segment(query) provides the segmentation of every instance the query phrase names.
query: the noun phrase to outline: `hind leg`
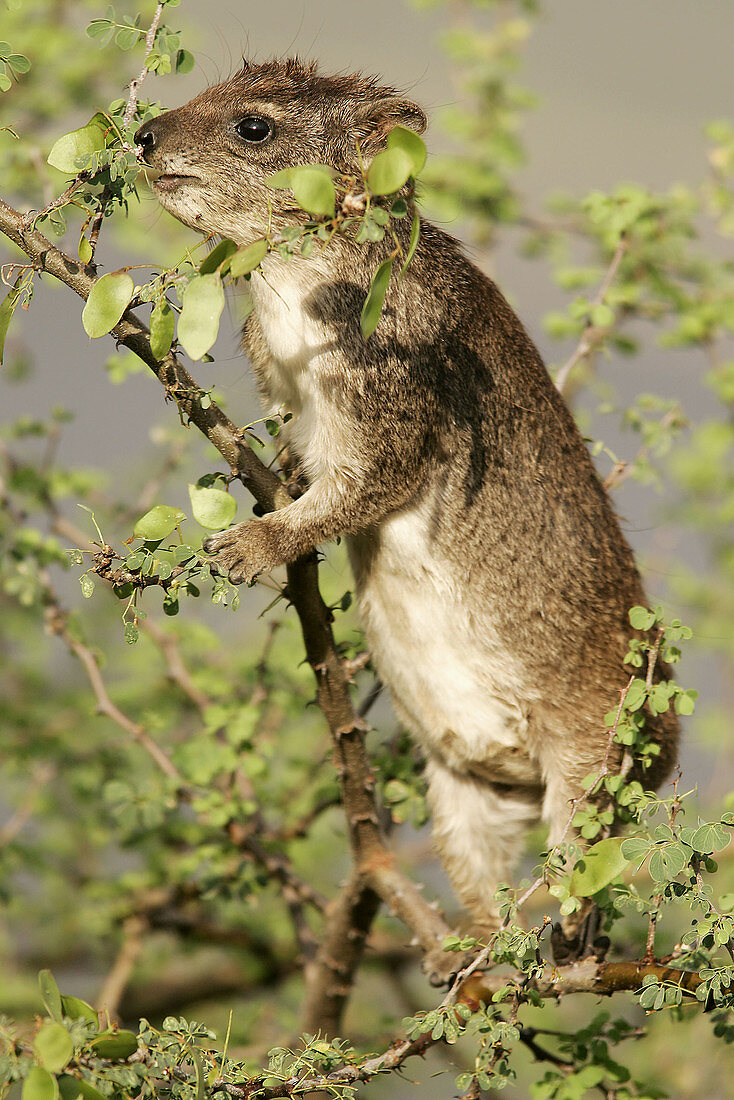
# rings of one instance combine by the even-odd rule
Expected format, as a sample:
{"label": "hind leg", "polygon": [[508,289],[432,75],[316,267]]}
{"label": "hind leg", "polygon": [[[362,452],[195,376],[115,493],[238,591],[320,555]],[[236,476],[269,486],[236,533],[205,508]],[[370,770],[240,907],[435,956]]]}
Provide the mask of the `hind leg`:
{"label": "hind leg", "polygon": [[[450,769],[434,756],[427,762],[428,800],[432,813],[433,838],[453,888],[480,928],[486,932],[499,927],[499,917],[494,896],[498,882],[508,881],[521,853],[527,829],[539,820],[541,807],[538,789],[487,782]],[[448,979],[452,969],[457,970],[456,955],[439,952],[424,964],[429,975],[437,984]]]}

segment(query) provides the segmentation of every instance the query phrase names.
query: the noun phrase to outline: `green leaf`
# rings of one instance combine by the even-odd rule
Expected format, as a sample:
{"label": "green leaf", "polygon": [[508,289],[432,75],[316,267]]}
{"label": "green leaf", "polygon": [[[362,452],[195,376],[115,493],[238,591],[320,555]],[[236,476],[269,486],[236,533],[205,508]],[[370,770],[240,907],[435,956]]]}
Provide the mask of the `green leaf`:
{"label": "green leaf", "polygon": [[695,832],[690,842],[695,851],[705,854],[709,854],[716,850],[720,850],[728,846],[731,838],[730,829],[720,824],[715,822],[702,824]]}
{"label": "green leaf", "polygon": [[47,164],[67,174],[77,174],[79,170],[77,166],[78,158],[89,155],[105,148],[105,133],[96,123],[90,123],[79,129],[65,134],[55,142],[47,158]]}
{"label": "green leaf", "polygon": [[112,1060],[125,1060],[138,1050],[137,1036],[132,1032],[127,1030],[112,1031],[114,1030],[107,1030],[91,1041],[90,1045],[100,1057]]}
{"label": "green leaf", "polygon": [[289,188],[293,191],[294,197],[303,210],[315,216],[334,217],[336,197],[331,169],[323,164],[297,166],[283,170],[268,178],[265,182],[274,189],[284,189]]}
{"label": "green leaf", "polygon": [[614,323],[615,317],[614,312],[609,305],[603,303],[593,307],[590,312],[590,320],[593,325],[600,328],[605,328],[610,326]]}
{"label": "green leaf", "polygon": [[622,845],[622,854],[629,862],[634,862],[645,858],[651,847],[649,840],[642,837],[631,837],[623,840]]}
{"label": "green leaf", "polygon": [[420,218],[416,210],[413,217],[408,253],[399,275],[399,281],[402,279],[414,256],[420,237]]}
{"label": "green leaf", "polygon": [[60,1073],[68,1064],[74,1054],[74,1046],[68,1030],[60,1022],[48,1022],[42,1026],[34,1041],[34,1050],[40,1062],[46,1070],[54,1074]]}
{"label": "green leaf", "polygon": [[674,879],[681,873],[688,862],[688,854],[679,844],[669,844],[664,847],[661,854],[663,869],[668,879]]}
{"label": "green leaf", "polygon": [[62,995],[61,999],[63,1015],[71,1019],[81,1019],[96,1026],[98,1022],[98,1018],[97,1013],[93,1007],[86,1002],[76,997],[72,996]]}
{"label": "green leaf", "polygon": [[237,502],[231,494],[219,489],[203,487],[190,483],[188,488],[192,507],[192,513],[195,520],[203,527],[210,530],[221,530],[230,526],[237,511]]}
{"label": "green leaf", "polygon": [[225,239],[215,246],[202,261],[199,266],[199,274],[203,275],[212,273],[218,269],[222,263],[237,251],[237,244],[229,239]]}
{"label": "green leaf", "polygon": [[7,333],[14,311],[22,294],[21,285],[23,274],[20,274],[0,306],[0,366],[3,362],[4,350],[4,346]]}
{"label": "green leaf", "polygon": [[126,273],[112,273],[103,276],[94,283],[82,313],[82,324],[90,338],[98,338],[107,334],[119,322],[133,295],[134,287],[132,278]]}
{"label": "green leaf", "polygon": [[90,599],[95,590],[95,583],[91,576],[87,573],[84,573],[79,579],[82,594],[85,599]]}
{"label": "green leaf", "polygon": [[151,314],[150,323],[150,343],[151,351],[156,359],[161,360],[168,354],[172,343],[175,329],[175,316],[167,300],[163,298],[156,302]]}
{"label": "green leaf", "polygon": [[367,173],[367,183],[372,195],[389,195],[399,190],[407,181],[413,173],[413,157],[401,147],[395,146],[377,154],[371,163]]}
{"label": "green leaf", "polygon": [[47,1071],[38,1066],[32,1066],[23,1084],[21,1100],[58,1100],[59,1092],[56,1078]]}
{"label": "green leaf", "polygon": [[291,187],[293,191],[294,197],[303,210],[315,216],[333,217],[335,212],[335,190],[330,170],[324,166],[316,165],[312,166],[298,166],[290,170],[291,176]]}
{"label": "green leaf", "polygon": [[175,63],[175,73],[185,74],[191,72],[194,67],[195,60],[194,56],[191,52],[184,49],[179,49],[176,54]]}
{"label": "green leaf", "polygon": [[88,264],[93,257],[93,253],[91,244],[87,237],[82,234],[79,241],[78,248],[78,257],[83,264]]}
{"label": "green leaf", "polygon": [[644,703],[647,696],[647,687],[645,681],[639,678],[635,678],[631,683],[626,693],[624,700],[624,704],[627,710],[634,711],[640,709]]}
{"label": "green leaf", "polygon": [[629,615],[629,621],[633,628],[641,630],[648,630],[655,623],[655,614],[647,608],[638,605],[631,608]]}
{"label": "green leaf", "polygon": [[55,1020],[60,1021],[63,1015],[62,1004],[62,999],[56,982],[49,969],[42,969],[39,973],[38,977],[40,992],[49,1015]]}
{"label": "green leaf", "polygon": [[92,1085],[86,1080],[81,1078],[76,1078],[70,1075],[64,1075],[58,1079],[58,1083],[61,1100],[96,1100],[106,1100],[106,1098]]}
{"label": "green leaf", "polygon": [[268,242],[264,238],[238,249],[232,258],[229,265],[229,273],[234,279],[250,273],[261,263],[268,251]]}
{"label": "green leaf", "polygon": [[412,165],[411,175],[415,176],[419,174],[426,162],[427,152],[425,144],[420,136],[413,130],[397,125],[389,134],[387,138],[387,150],[398,149],[410,157]]}
{"label": "green leaf", "polygon": [[126,621],[124,624],[124,640],[129,645],[135,645],[139,638],[139,631],[137,626],[134,622]]}
{"label": "green leaf", "polygon": [[207,353],[216,341],[221,316],[225,303],[224,292],[219,274],[214,273],[194,277],[184,292],[182,308],[178,326],[178,341],[193,360],[197,360]]}
{"label": "green leaf", "polygon": [[143,515],[136,523],[134,529],[134,535],[147,541],[159,541],[167,537],[181,522],[187,518],[185,513],[174,507],[162,505],[156,505]]}
{"label": "green leaf", "polygon": [[392,271],[393,259],[389,258],[380,264],[376,270],[371,282],[368,294],[363,307],[360,319],[360,328],[364,339],[368,339],[375,330],[379,322]]}
{"label": "green leaf", "polygon": [[682,716],[689,716],[693,714],[695,710],[695,702],[699,692],[689,688],[689,690],[677,695],[674,700],[674,706],[676,713]]}
{"label": "green leaf", "polygon": [[5,57],[5,59],[8,65],[18,74],[22,74],[26,73],[30,70],[31,64],[29,59],[25,55],[15,53]]}
{"label": "green leaf", "polygon": [[90,22],[86,29],[87,36],[93,39],[102,37],[109,31],[110,25],[110,19],[95,19]]}
{"label": "green leaf", "polygon": [[572,872],[570,890],[571,894],[576,897],[589,897],[595,894],[620,874],[629,862],[622,852],[622,838],[606,838],[591,846],[584,854]]}

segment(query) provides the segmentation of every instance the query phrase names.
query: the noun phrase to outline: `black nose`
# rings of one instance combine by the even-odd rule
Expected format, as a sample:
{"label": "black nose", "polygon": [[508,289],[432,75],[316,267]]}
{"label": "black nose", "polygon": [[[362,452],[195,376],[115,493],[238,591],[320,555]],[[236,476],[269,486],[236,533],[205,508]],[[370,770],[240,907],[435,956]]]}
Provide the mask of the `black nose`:
{"label": "black nose", "polygon": [[157,141],[154,124],[155,120],[150,120],[141,127],[135,134],[134,139],[136,144],[142,147],[142,153],[143,159],[147,162],[156,145]]}

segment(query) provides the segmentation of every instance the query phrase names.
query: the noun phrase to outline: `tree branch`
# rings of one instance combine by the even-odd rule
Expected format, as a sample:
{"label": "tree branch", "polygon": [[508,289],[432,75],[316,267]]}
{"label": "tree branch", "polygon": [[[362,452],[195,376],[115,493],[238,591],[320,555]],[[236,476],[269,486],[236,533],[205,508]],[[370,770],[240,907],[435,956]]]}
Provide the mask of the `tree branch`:
{"label": "tree branch", "polygon": [[149,925],[144,917],[136,913],[126,918],[123,924],[123,933],[121,945],[112,967],[106,976],[96,1000],[96,1005],[100,1011],[105,1010],[113,1017],[118,1016],[121,1000],[128,984],[134,967],[142,951],[144,937]]}
{"label": "tree branch", "polygon": [[129,89],[129,94],[125,112],[122,122],[122,130],[126,132],[130,125],[137,106],[137,95],[140,87],[148,74],[147,60],[153,48],[158,27],[163,10],[164,4],[159,2],[156,8],[152,22],[146,34],[145,41],[145,56],[143,68],[137,77],[130,82]]}
{"label": "tree branch", "polygon": [[[574,351],[556,374],[555,385],[560,394],[564,393],[571,373],[577,364],[588,356],[596,347],[606,329],[595,325],[589,320]],[[596,295],[590,304],[590,309],[603,304],[607,294],[616,276],[620,264],[627,250],[628,246],[626,237],[622,235],[616,249],[602,283]]]}
{"label": "tree branch", "polygon": [[351,990],[354,975],[362,958],[366,938],[379,907],[380,898],[365,882],[358,872],[354,871],[338,896],[329,907],[318,953],[305,970],[305,994],[301,1020],[301,1031],[310,1034],[320,1033],[333,1037],[338,1034],[346,1002]]}
{"label": "tree branch", "polygon": [[[560,967],[547,966],[548,975],[534,980],[528,985],[546,999],[576,993],[591,993],[608,996],[618,992],[639,990],[646,976],[651,975],[661,982],[672,982],[679,985],[686,993],[694,995],[702,980],[697,973],[677,969],[658,962],[635,961],[599,962],[592,956],[578,962]],[[481,1002],[488,1003],[497,991],[507,985],[511,977],[506,974],[478,975],[474,974],[464,982],[458,993],[456,1000],[476,1009]],[[516,979],[526,983],[525,975],[515,975]]]}

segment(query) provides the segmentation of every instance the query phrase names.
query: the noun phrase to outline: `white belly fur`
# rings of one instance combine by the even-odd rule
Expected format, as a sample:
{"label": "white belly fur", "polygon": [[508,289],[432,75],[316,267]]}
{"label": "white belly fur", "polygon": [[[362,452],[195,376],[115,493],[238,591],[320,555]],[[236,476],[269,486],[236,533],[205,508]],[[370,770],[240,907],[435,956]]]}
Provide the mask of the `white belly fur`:
{"label": "white belly fur", "polygon": [[[488,624],[485,613],[477,623],[469,599],[452,573],[451,563],[440,559],[431,543],[426,504],[400,510],[379,525],[379,548],[357,595],[370,649],[381,676],[393,694],[396,709],[426,751],[438,754],[448,766],[464,772],[469,764],[485,765],[491,773],[491,760],[528,752],[526,704],[519,667]],[[359,559],[361,535],[350,540],[350,552]]]}
{"label": "white belly fur", "polygon": [[328,395],[336,389],[329,376],[338,376],[343,368],[336,353],[335,337],[329,327],[310,318],[305,304],[318,284],[318,273],[310,268],[305,270],[293,262],[285,266],[279,262],[268,271],[268,281],[259,274],[252,278],[251,290],[260,324],[271,354],[268,369],[271,413],[288,412],[292,415],[285,434],[303,464],[303,469],[312,484],[321,476],[351,477],[356,473],[360,464],[337,408]]}
{"label": "white belly fur", "polygon": [[[390,688],[398,713],[427,752],[435,754],[459,772],[474,764],[491,774],[497,760],[515,756],[514,771],[530,782],[536,777],[535,768],[521,760],[527,750],[527,698],[516,663],[488,623],[485,613],[477,623],[468,594],[452,574],[451,564],[438,557],[430,536],[429,502],[402,509],[379,524],[379,550],[357,595],[369,646],[384,682]],[[305,303],[318,281],[314,271],[274,261],[266,277],[254,276],[251,289],[262,330],[270,350],[269,387],[273,410],[281,408],[294,414],[287,432],[311,482],[350,477],[358,473],[360,461],[347,434],[339,430],[342,419],[327,397],[329,373],[343,368],[332,360],[334,333],[309,317]],[[350,552],[359,559],[362,538],[370,542],[372,535],[350,538]]]}

